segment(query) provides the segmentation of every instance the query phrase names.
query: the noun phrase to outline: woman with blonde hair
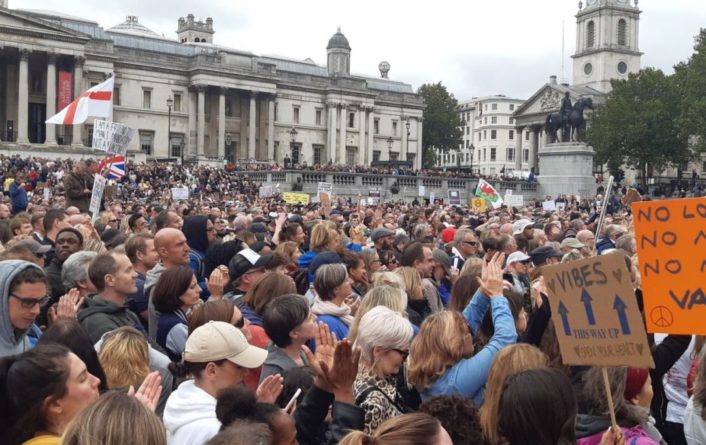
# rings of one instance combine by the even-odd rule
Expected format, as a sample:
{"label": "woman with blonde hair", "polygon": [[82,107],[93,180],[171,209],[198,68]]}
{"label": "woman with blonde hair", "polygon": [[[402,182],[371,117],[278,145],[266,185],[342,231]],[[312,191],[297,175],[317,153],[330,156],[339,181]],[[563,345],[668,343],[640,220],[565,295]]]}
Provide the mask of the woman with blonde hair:
{"label": "woman with blonde hair", "polygon": [[106,334],[99,353],[99,361],[105,373],[109,389],[119,389],[133,387],[138,388],[150,372],[149,363],[149,348],[145,336],[133,327],[124,326]]}
{"label": "woman with blonde hair", "polygon": [[431,309],[428,300],[424,297],[421,276],[418,270],[412,267],[400,267],[394,272],[401,277],[405,285],[405,291],[408,297],[407,312],[410,320],[415,326],[420,326],[426,317],[431,314]]}
{"label": "woman with blonde hair", "polygon": [[[481,279],[481,286],[463,313],[444,311],[429,316],[422,325],[419,332],[412,345],[409,373],[409,381],[420,393],[422,400],[437,395],[456,393],[472,399],[477,406],[483,405],[484,389],[488,373],[495,355],[504,347],[514,343],[517,337],[514,320],[507,300],[503,295],[502,264],[505,256],[497,253],[484,269],[485,279]],[[473,337],[479,330],[483,316],[488,310],[492,310],[495,332],[488,344],[474,355]]]}
{"label": "woman with blonde hair", "polygon": [[379,426],[373,433],[369,434],[359,431],[353,431],[343,438],[339,445],[368,445],[372,444],[379,445],[453,445],[450,436],[437,419],[427,414],[421,413],[410,413],[388,419]]}
{"label": "woman with blonde hair", "polygon": [[376,287],[381,286],[391,286],[399,289],[405,291],[405,284],[401,276],[393,272],[387,271],[380,271],[372,275],[370,290]]}
{"label": "woman with blonde hair", "polygon": [[336,224],[331,221],[321,221],[315,225],[311,232],[309,244],[310,250],[300,257],[298,265],[300,269],[304,268],[308,268],[314,258],[321,252],[332,252],[336,251],[341,247],[340,242],[340,236]]}
{"label": "woman with blonde hair", "polygon": [[483,430],[483,434],[489,445],[500,445],[505,442],[498,432],[498,410],[503,389],[506,381],[509,376],[528,369],[546,367],[548,363],[547,356],[536,347],[526,344],[515,344],[502,349],[493,360],[488,376],[484,402],[480,409],[480,424]]}
{"label": "woman with blonde hair", "polygon": [[407,297],[406,293],[402,290],[388,285],[383,285],[371,289],[364,297],[349,330],[348,338],[351,342],[355,342],[358,333],[360,322],[363,316],[373,308],[379,306],[384,306],[406,317]]}
{"label": "woman with blonde hair", "polygon": [[138,444],[149,445],[166,445],[166,436],[165,427],[157,416],[134,397],[121,392],[115,391],[103,395],[99,400],[82,411],[67,428],[62,439],[62,445],[92,445],[96,444],[109,445]]}

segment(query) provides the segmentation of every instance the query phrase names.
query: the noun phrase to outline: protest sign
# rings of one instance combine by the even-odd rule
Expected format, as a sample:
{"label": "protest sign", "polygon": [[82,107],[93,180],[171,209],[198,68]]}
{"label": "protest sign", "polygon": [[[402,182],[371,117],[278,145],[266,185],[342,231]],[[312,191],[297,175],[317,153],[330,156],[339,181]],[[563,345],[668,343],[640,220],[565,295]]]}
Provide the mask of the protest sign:
{"label": "protest sign", "polygon": [[306,205],[310,203],[310,198],[308,194],[305,193],[283,192],[283,198],[286,204],[299,204]]}
{"label": "protest sign", "polygon": [[189,189],[186,187],[181,187],[177,188],[172,188],[171,190],[172,200],[177,201],[184,200],[188,200],[189,196]]}
{"label": "protest sign", "polygon": [[630,274],[626,267],[623,253],[616,252],[609,254],[556,265],[543,267],[543,274],[547,289],[552,313],[552,318],[558,339],[563,363],[569,365],[628,366],[637,367],[654,367],[651,351],[647,342],[647,337],[632,286]]}
{"label": "protest sign", "polygon": [[504,199],[504,203],[509,207],[523,207],[524,205],[524,196],[522,195],[505,195]]}
{"label": "protest sign", "polygon": [[92,147],[98,150],[104,151],[108,154],[126,155],[128,146],[135,134],[135,130],[131,128],[121,124],[104,120],[96,119],[94,121]]}
{"label": "protest sign", "polygon": [[418,196],[420,197],[424,197],[426,194],[426,187],[423,185],[419,185],[418,190]]}
{"label": "protest sign", "polygon": [[333,184],[331,183],[324,182],[320,182],[318,183],[317,192],[317,196],[321,197],[320,196],[322,192],[327,194],[330,201],[333,195]]}
{"label": "protest sign", "polygon": [[372,189],[370,190],[369,191],[369,197],[379,199],[381,195],[380,190],[376,189]]}
{"label": "protest sign", "polygon": [[480,212],[485,212],[487,208],[487,204],[485,199],[483,198],[472,198],[471,201],[471,207],[475,210],[479,211]]}
{"label": "protest sign", "polygon": [[632,204],[633,216],[643,291],[645,317],[648,331],[675,334],[706,334],[706,295],[703,285],[704,272],[706,268],[706,224],[706,200],[701,198],[675,200],[636,202]]}
{"label": "protest sign", "polygon": [[434,192],[430,192],[429,202],[433,204],[435,199],[435,194]]}
{"label": "protest sign", "polygon": [[448,190],[448,192],[449,204],[454,205],[460,205],[461,202],[460,197],[460,192],[457,190]]}
{"label": "protest sign", "polygon": [[103,194],[107,181],[107,179],[100,175],[96,174],[94,180],[89,208],[89,210],[95,219],[100,211],[101,202]]}
{"label": "protest sign", "polygon": [[264,198],[268,198],[272,197],[273,193],[273,189],[272,185],[264,185],[259,188],[259,197]]}
{"label": "protest sign", "polygon": [[319,202],[321,203],[324,214],[326,218],[328,218],[330,214],[331,210],[331,204],[330,197],[328,193],[324,191],[320,191],[318,194]]}
{"label": "protest sign", "polygon": [[555,211],[556,209],[556,205],[554,201],[546,201],[542,202],[542,207],[544,211]]}
{"label": "protest sign", "polygon": [[557,210],[564,211],[566,207],[566,203],[564,202],[556,202],[555,205]]}

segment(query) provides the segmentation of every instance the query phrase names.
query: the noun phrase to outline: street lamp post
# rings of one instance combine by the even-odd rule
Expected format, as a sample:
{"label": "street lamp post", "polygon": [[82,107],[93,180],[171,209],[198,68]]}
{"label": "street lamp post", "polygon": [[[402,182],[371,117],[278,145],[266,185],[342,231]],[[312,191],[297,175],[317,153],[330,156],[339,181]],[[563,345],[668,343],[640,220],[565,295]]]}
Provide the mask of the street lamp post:
{"label": "street lamp post", "polygon": [[[169,96],[166,101],[168,109],[168,117],[167,148],[167,152],[169,157],[173,156],[172,155],[171,150],[171,112],[173,104],[173,100],[171,96]],[[183,166],[183,150],[180,146],[181,163]]]}
{"label": "street lamp post", "polygon": [[[293,128],[289,131],[290,137],[291,135],[290,148],[290,158],[293,165],[294,163],[294,152],[296,139],[298,132],[295,127],[291,127]],[[297,157],[297,164],[298,162],[298,155]]]}
{"label": "street lamp post", "polygon": [[[406,142],[406,146],[404,151],[406,154],[407,158],[409,158],[409,148],[410,128],[410,123],[408,119],[407,122],[405,124],[407,135]],[[403,161],[407,161],[409,159],[403,159]]]}

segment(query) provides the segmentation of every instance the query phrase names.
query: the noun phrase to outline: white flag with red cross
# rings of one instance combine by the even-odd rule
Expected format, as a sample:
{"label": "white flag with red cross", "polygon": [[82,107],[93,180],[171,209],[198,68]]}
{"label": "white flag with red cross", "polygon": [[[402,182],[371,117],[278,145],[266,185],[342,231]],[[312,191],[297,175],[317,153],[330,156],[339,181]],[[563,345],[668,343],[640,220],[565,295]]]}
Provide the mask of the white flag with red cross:
{"label": "white flag with red cross", "polygon": [[71,125],[83,124],[89,116],[98,117],[110,118],[112,115],[114,79],[112,75],[109,79],[89,89],[85,92],[81,94],[72,102],[58,113],[47,120],[46,124]]}

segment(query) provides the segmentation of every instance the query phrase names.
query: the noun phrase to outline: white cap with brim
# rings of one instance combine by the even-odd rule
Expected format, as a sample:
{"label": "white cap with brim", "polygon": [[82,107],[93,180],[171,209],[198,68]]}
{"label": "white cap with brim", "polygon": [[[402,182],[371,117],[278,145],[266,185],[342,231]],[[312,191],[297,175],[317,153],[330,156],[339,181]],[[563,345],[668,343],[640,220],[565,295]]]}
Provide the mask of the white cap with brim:
{"label": "white cap with brim", "polygon": [[507,259],[506,263],[508,266],[516,262],[522,262],[531,259],[531,257],[523,252],[521,251],[516,251],[509,255]]}
{"label": "white cap with brim", "polygon": [[244,368],[258,368],[263,364],[268,354],[266,350],[250,345],[244,335],[239,329],[228,323],[219,321],[211,321],[199,327],[188,337],[183,355],[184,361],[192,363],[204,363],[222,360],[226,359]]}

